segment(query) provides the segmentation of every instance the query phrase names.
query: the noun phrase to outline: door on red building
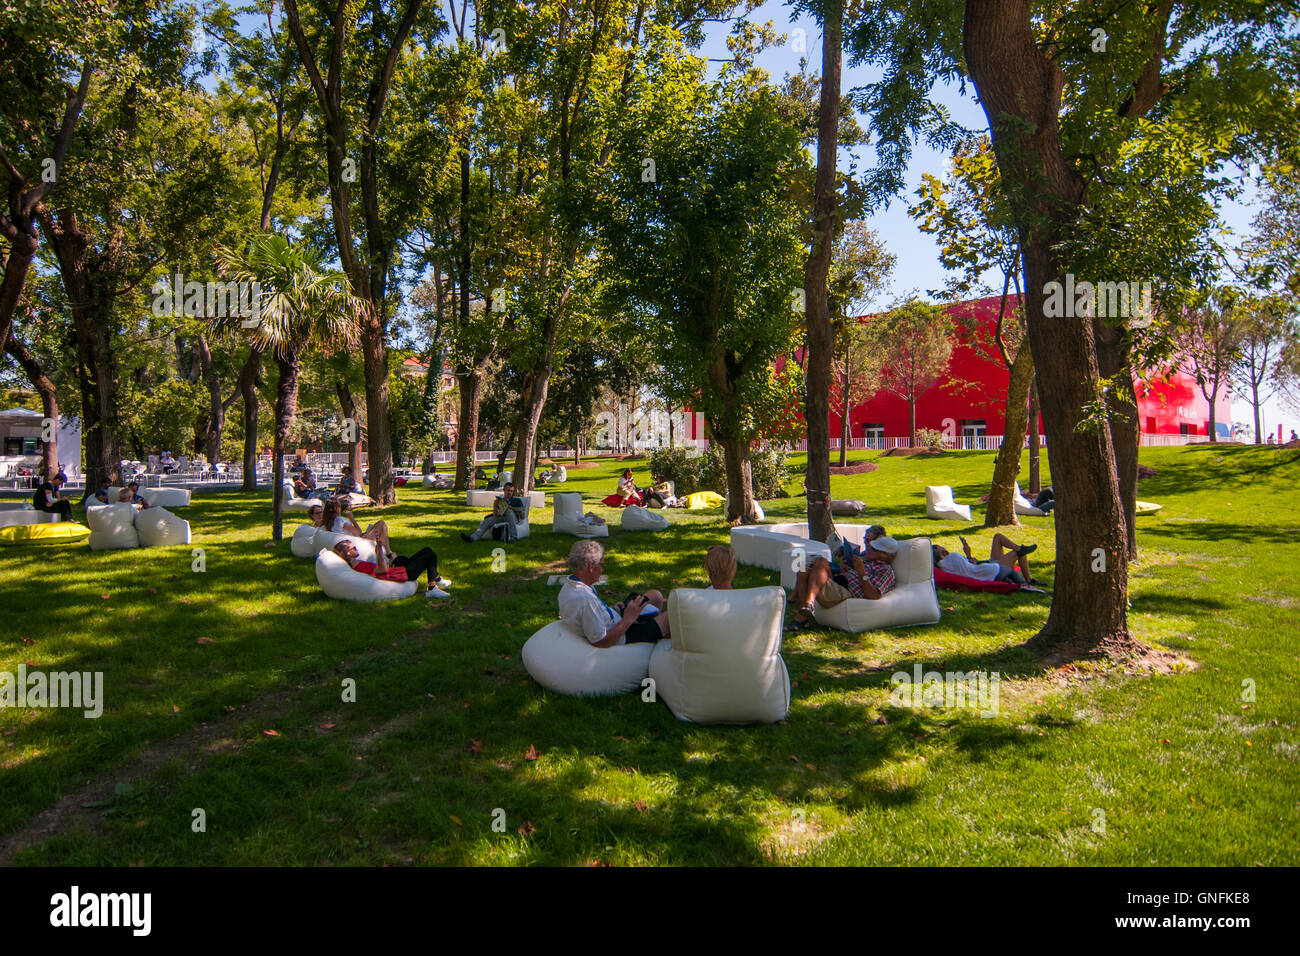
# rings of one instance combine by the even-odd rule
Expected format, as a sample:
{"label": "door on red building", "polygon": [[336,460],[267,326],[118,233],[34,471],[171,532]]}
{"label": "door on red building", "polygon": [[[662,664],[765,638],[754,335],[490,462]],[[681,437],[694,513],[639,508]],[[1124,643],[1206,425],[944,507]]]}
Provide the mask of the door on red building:
{"label": "door on red building", "polygon": [[963,419],[959,421],[960,433],[960,448],[968,450],[984,450],[986,446],[986,420]]}
{"label": "door on red building", "polygon": [[884,424],[876,422],[869,422],[861,424],[863,439],[864,437],[865,447],[869,449],[878,449],[883,448],[884,432]]}

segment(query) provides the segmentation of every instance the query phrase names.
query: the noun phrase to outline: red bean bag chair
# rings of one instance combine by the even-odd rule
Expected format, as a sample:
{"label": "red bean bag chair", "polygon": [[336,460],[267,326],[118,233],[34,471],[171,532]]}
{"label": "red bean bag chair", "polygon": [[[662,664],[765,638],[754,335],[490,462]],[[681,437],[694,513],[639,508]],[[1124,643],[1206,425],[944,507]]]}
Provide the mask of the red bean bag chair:
{"label": "red bean bag chair", "polygon": [[1019,586],[1009,581],[984,581],[951,573],[939,567],[934,567],[934,581],[938,587],[957,590],[990,591],[996,593],[1009,593],[1021,590]]}
{"label": "red bean bag chair", "polygon": [[404,487],[408,479],[404,477],[394,477],[394,487]]}
{"label": "red bean bag chair", "polygon": [[[622,496],[616,493],[614,493],[602,499],[602,503],[611,507],[624,507],[624,502]],[[628,500],[628,504],[643,505],[642,499],[638,496],[633,496]]]}

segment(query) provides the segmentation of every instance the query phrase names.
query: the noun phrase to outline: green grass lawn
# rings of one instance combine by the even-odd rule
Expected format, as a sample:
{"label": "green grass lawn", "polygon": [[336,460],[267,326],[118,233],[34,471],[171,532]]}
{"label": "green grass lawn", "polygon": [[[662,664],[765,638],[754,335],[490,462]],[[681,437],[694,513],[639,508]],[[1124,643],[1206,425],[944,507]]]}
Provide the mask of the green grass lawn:
{"label": "green grass lawn", "polygon": [[[855,635],[819,629],[788,636],[784,651],[794,687],[790,717],[777,726],[712,728],[678,722],[661,701],[565,698],[540,689],[521,667],[520,645],[555,615],[556,589],[546,586],[574,539],[550,534],[550,508],[533,513],[533,534],[493,565],[493,543],[463,544],[457,534],[480,516],[455,493],[403,488],[401,505],[382,510],[399,551],[434,546],[454,599],[357,605],[324,598],[308,561],[294,557],[269,542],[269,495],[202,494],[185,510],[207,567],[195,573],[190,548],[92,552],[85,546],[0,549],[0,669],[103,671],[106,709],[97,721],[76,711],[0,708],[0,862],[39,864],[932,864],[1239,865],[1300,863],[1300,746],[1297,665],[1300,453],[1257,447],[1197,447],[1142,450],[1157,476],[1141,481],[1139,497],[1166,506],[1140,522],[1141,557],[1131,576],[1131,626],[1142,641],[1184,655],[1174,673],[1157,676],[1071,667],[1042,672],[1020,646],[1045,620],[1049,596],[942,593],[940,625]],[[924,520],[924,485],[952,484],[958,501],[973,502],[987,492],[994,454],[878,458],[877,472],[832,479],[833,495],[867,501],[867,518],[900,537],[929,535],[953,548],[958,532],[986,551],[991,533],[978,525]],[[729,538],[721,515],[674,512],[668,534],[624,534],[597,499],[613,489],[619,463],[571,471],[568,485],[615,525],[606,544],[609,601],[639,587],[703,586],[703,549]],[[999,672],[1000,712],[990,719],[965,710],[891,707],[890,674],[918,663],[927,669]],[[1033,573],[1052,587],[1052,519],[1028,518],[1011,536],[1039,544]],[[770,521],[796,518],[803,499],[763,502]],[[742,567],[736,586],[772,584],[774,573]],[[356,680],[356,702],[341,701],[344,679]],[[193,810],[205,811],[206,833],[192,830]]]}

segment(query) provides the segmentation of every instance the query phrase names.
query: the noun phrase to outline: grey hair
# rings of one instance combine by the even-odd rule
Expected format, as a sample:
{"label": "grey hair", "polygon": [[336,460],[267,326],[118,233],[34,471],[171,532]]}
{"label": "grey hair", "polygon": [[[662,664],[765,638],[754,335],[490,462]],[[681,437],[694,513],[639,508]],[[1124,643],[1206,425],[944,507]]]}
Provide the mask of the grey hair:
{"label": "grey hair", "polygon": [[600,562],[603,557],[603,547],[597,541],[590,539],[583,539],[574,543],[570,550],[568,557],[568,564],[572,572],[581,571]]}

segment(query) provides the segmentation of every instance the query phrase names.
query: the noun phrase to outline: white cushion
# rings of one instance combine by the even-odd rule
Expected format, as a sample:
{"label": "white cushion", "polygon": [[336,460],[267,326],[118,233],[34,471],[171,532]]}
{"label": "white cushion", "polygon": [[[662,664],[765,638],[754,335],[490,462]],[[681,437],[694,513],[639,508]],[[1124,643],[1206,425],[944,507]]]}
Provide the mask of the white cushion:
{"label": "white cushion", "polygon": [[114,504],[90,506],[86,510],[86,524],[92,530],[87,543],[92,550],[100,550],[138,547],[140,543],[137,531],[134,524],[136,509],[131,503],[115,503]]}
{"label": "white cushion", "polygon": [[[753,502],[757,519],[759,521],[764,521],[766,516],[759,501],[755,500]],[[730,506],[730,499],[728,494],[724,500],[724,513]]]}
{"label": "white cushion", "polygon": [[1013,494],[1013,505],[1015,514],[1027,516],[1045,516],[1046,512],[1035,506],[1024,496],[1018,483],[1016,481]]}
{"label": "white cushion", "polygon": [[60,517],[57,513],[49,513],[33,509],[28,511],[20,510],[9,510],[0,511],[0,528],[12,526],[52,523],[59,521]]}
{"label": "white cushion", "polygon": [[930,539],[914,538],[902,542],[893,564],[898,584],[879,600],[849,598],[827,609],[818,602],[814,602],[814,617],[819,623],[850,632],[938,623],[941,613],[933,577],[933,563]]}
{"label": "white cushion", "polygon": [[[467,493],[467,506],[490,509],[497,498],[501,497],[502,493],[499,489],[492,490],[478,489],[469,489]],[[531,508],[545,508],[545,492],[538,490],[531,490],[527,495]]]}
{"label": "white cushion", "polygon": [[313,537],[313,546],[316,552],[331,551],[341,541],[350,541],[356,546],[360,560],[372,562],[376,561],[377,556],[375,543],[369,539],[357,536],[338,533],[333,533],[323,529],[317,529]]}
{"label": "white cushion", "polygon": [[669,599],[670,640],[657,643],[648,668],[657,694],[679,719],[698,723],[721,724],[770,723],[786,718],[790,702],[789,674],[780,654],[785,595],[779,587],[739,590],[674,589]]}
{"label": "white cushion", "polygon": [[529,638],[522,647],[522,660],[529,674],[542,686],[559,693],[577,696],[608,696],[640,690],[649,672],[649,660],[655,645],[642,643],[596,648],[563,621],[556,621],[544,627]]}
{"label": "white cushion", "polygon": [[335,599],[363,602],[373,602],[406,598],[416,594],[417,581],[395,582],[382,580],[354,570],[339,556],[323,549],[316,557],[316,577],[326,595]]}
{"label": "white cushion", "polygon": [[586,538],[607,537],[609,533],[608,524],[594,525],[583,522],[582,499],[580,493],[571,492],[553,494],[553,504],[554,512],[552,529],[554,533],[567,534]]}
{"label": "white cushion", "polygon": [[926,486],[926,517],[934,519],[971,521],[971,506],[954,503],[951,486]]}
{"label": "white cushion", "polygon": [[189,522],[159,506],[146,509],[137,513],[134,521],[141,547],[184,545],[191,543],[191,531]]}
{"label": "white cushion", "polygon": [[666,515],[638,506],[629,506],[623,509],[621,522],[624,529],[630,531],[658,531],[667,529],[670,523]]}
{"label": "white cushion", "polygon": [[144,488],[140,493],[150,507],[182,507],[191,505],[191,493],[189,489],[168,487],[158,487],[156,488]]}
{"label": "white cushion", "polygon": [[296,528],[291,539],[291,553],[296,556],[304,558],[314,558],[319,550],[314,543],[314,537],[318,530],[317,526],[310,524],[304,524]]}

